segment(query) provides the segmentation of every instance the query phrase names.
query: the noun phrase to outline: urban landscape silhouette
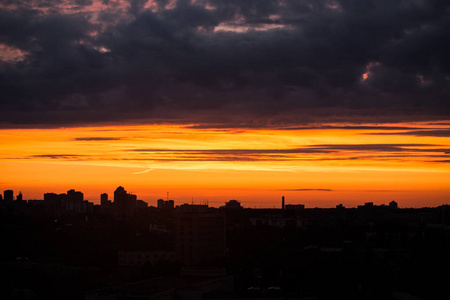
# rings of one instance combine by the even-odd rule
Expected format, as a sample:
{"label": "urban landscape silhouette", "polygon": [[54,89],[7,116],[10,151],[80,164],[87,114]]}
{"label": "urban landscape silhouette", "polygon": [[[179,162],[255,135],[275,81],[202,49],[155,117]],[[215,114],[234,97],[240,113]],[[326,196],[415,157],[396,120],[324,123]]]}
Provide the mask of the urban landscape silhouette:
{"label": "urban landscape silhouette", "polygon": [[14,198],[13,190],[5,190],[0,203],[1,241],[2,299],[289,299],[436,299],[447,293],[445,270],[450,266],[450,211],[447,205],[422,208],[399,208],[395,200],[383,206],[368,202],[350,209],[338,204],[335,208],[308,208],[301,204],[291,204],[283,195],[279,201],[279,208],[269,209],[244,208],[238,200],[230,200],[220,207],[210,207],[206,204],[175,204],[173,200],[155,199],[155,206],[149,205],[119,186],[110,201],[107,193],[100,194],[101,204],[94,204],[84,199],[83,193],[72,189],[63,194],[45,193],[42,200],[25,200],[21,192]]}

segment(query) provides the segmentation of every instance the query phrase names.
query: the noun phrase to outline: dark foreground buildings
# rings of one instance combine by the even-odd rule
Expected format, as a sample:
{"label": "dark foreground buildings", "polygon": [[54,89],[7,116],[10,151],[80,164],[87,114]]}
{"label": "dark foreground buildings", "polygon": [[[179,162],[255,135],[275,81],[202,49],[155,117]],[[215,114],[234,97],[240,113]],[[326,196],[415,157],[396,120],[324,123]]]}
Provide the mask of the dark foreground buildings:
{"label": "dark foreground buildings", "polygon": [[180,206],[177,211],[175,239],[177,257],[183,265],[190,266],[203,266],[214,265],[215,261],[225,258],[226,242],[225,214],[217,212],[210,212],[207,205],[191,205],[185,204]]}
{"label": "dark foreground buildings", "polygon": [[228,201],[222,208],[213,208],[203,205],[145,206],[136,197],[120,187],[115,190],[113,202],[105,195],[101,195],[101,205],[89,205],[81,192],[73,190],[63,194],[46,193],[43,201],[10,200],[9,191],[0,199],[0,272],[3,279],[0,283],[0,299],[345,299],[437,299],[448,294],[446,277],[441,274],[450,268],[450,208],[446,205],[432,208],[412,209],[399,208],[395,202],[379,206],[369,202],[356,208],[346,208],[341,205],[331,209],[306,208],[302,205],[285,204],[281,209],[244,209],[237,200]]}

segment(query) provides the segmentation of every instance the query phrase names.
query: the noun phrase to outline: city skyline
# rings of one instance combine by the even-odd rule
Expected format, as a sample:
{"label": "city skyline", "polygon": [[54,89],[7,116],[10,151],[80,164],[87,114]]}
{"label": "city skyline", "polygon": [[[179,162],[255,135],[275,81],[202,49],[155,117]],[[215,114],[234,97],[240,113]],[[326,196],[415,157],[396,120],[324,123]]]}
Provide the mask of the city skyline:
{"label": "city skyline", "polygon": [[[120,202],[132,200],[132,207],[137,208],[145,208],[150,207],[164,209],[171,209],[181,207],[188,205],[197,206],[202,206],[215,208],[232,207],[262,209],[279,209],[281,210],[310,209],[349,208],[350,209],[365,206],[371,206],[390,207],[410,209],[417,209],[447,206],[447,203],[434,206],[410,207],[399,207],[397,202],[393,200],[387,203],[366,201],[358,203],[352,206],[346,206],[342,203],[339,203],[334,206],[315,206],[305,207],[305,204],[294,199],[290,202],[286,202],[285,196],[281,196],[277,204],[275,200],[273,207],[263,206],[257,206],[253,203],[249,206],[236,199],[230,199],[221,203],[211,203],[207,200],[194,201],[192,197],[191,202],[183,201],[176,201],[169,198],[169,191],[165,199],[161,198],[148,200],[139,199],[137,194],[129,193],[122,186],[118,186],[111,195],[105,192],[100,194],[99,199],[86,199],[83,192],[75,189],[69,189],[66,193],[62,192],[48,191],[43,194],[43,197],[37,198],[29,198],[23,197],[22,191],[16,194],[12,189],[4,190],[0,197],[0,201],[3,206],[9,206],[15,203],[23,202],[24,203],[28,202],[32,205],[39,205],[40,202],[46,206],[55,201],[62,203],[67,200],[92,205],[100,206],[104,208],[111,209],[111,205],[116,205]],[[131,200],[120,200],[125,198],[120,194],[124,194],[126,198]]]}
{"label": "city skyline", "polygon": [[236,198],[249,207],[274,207],[283,194],[290,201],[313,207],[355,206],[365,202],[388,203],[394,199],[402,208],[446,205],[450,196],[450,116],[449,5],[442,1],[389,2],[348,0],[299,1],[133,0],[68,0],[60,1],[38,0],[0,3],[0,172],[0,188],[22,191],[26,198],[38,198],[48,190],[63,192],[70,188],[84,191],[88,199],[98,200],[101,192],[111,191],[121,184],[145,201],[162,198],[168,191],[177,202],[206,201],[214,205]]}

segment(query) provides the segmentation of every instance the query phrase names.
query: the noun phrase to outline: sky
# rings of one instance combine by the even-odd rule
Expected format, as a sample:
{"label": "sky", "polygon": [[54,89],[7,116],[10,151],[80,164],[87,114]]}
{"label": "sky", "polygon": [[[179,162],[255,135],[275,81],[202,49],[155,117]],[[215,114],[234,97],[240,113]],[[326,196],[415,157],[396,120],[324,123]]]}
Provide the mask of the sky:
{"label": "sky", "polygon": [[62,193],[72,188],[82,191],[88,200],[98,204],[101,192],[111,194],[119,184],[151,205],[168,194],[177,203],[206,203],[216,207],[231,199],[237,199],[246,207],[280,207],[282,195],[288,204],[303,204],[307,207],[332,207],[340,203],[350,207],[365,203],[386,204],[394,200],[402,207],[420,207],[447,204],[450,192],[450,2],[438,0],[391,1],[249,0],[34,0],[0,0],[0,175],[0,188],[21,191],[26,199],[42,199],[44,192]]}

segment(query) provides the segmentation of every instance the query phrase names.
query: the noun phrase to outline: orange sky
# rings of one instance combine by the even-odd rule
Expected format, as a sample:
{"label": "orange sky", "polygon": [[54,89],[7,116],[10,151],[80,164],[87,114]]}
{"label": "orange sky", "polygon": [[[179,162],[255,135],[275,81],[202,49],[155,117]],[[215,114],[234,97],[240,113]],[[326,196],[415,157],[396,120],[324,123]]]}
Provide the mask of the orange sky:
{"label": "orange sky", "polygon": [[73,188],[84,193],[87,200],[98,203],[101,193],[106,192],[111,198],[116,187],[120,185],[151,205],[156,205],[157,198],[165,198],[168,192],[176,204],[189,203],[208,203],[212,206],[219,206],[231,199],[238,199],[246,207],[280,207],[281,196],[285,196],[288,204],[304,204],[308,207],[331,207],[341,203],[349,207],[371,201],[377,204],[386,204],[395,199],[401,207],[435,206],[447,203],[450,197],[450,178],[448,121],[434,124],[419,123],[375,125],[328,124],[306,128],[247,129],[199,129],[193,124],[173,126],[155,125],[106,126],[50,129],[0,129],[0,164],[1,172],[0,189],[13,189],[16,195],[20,190],[26,199],[42,199],[44,192],[62,193]]}

